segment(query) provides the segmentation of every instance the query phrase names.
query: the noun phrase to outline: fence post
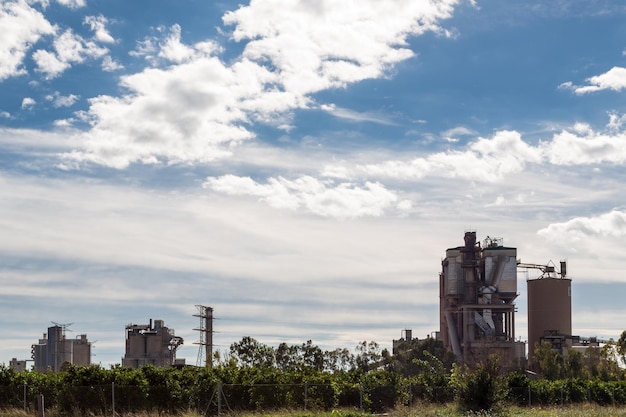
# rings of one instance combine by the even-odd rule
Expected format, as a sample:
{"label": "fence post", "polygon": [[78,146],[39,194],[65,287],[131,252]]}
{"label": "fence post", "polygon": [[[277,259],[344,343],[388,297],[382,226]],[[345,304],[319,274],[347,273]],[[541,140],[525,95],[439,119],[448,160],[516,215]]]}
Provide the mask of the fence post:
{"label": "fence post", "polygon": [[24,381],[23,402],[24,411],[27,412],[27,383],[28,382]]}
{"label": "fence post", "polygon": [[304,408],[305,412],[307,410],[308,394],[308,384],[306,381],[304,384]]}
{"label": "fence post", "polygon": [[111,384],[111,389],[112,407],[112,416],[115,417],[116,413],[115,412],[115,385],[114,380]]}
{"label": "fence post", "polygon": [[44,396],[43,394],[39,394],[37,398],[38,412],[38,417],[45,417],[45,409]]}
{"label": "fence post", "polygon": [[221,381],[218,381],[217,388],[217,404],[218,408],[217,413],[218,413],[218,417],[221,415],[221,409],[222,389],[222,385]]}
{"label": "fence post", "polygon": [[359,384],[359,409],[362,413],[363,409],[363,385],[361,384]]}
{"label": "fence post", "polygon": [[528,406],[530,407],[532,405],[531,398],[531,387],[529,384],[528,389]]}

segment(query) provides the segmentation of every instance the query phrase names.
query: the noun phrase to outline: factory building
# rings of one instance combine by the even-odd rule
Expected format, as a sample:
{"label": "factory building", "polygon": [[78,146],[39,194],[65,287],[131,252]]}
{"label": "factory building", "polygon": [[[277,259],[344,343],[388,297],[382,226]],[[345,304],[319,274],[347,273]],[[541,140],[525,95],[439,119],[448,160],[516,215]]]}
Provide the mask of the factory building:
{"label": "factory building", "polygon": [[55,372],[60,371],[64,364],[83,365],[91,365],[91,342],[89,342],[85,334],[80,335],[74,339],[67,339],[65,333],[65,326],[59,325],[49,327],[47,333],[44,333],[42,339],[39,339],[38,343],[31,346],[31,356],[34,362],[34,369],[40,371],[51,370]]}
{"label": "factory building", "polygon": [[502,239],[486,237],[482,245],[476,241],[476,232],[471,231],[464,234],[464,245],[447,249],[440,275],[440,337],[445,347],[452,351],[459,360],[467,363],[480,360],[494,354],[501,358],[503,366],[508,367],[522,366],[525,361],[525,343],[515,340],[515,300],[517,296],[517,269],[516,248],[502,246]]}
{"label": "factory building", "polygon": [[12,358],[9,364],[10,368],[14,369],[17,372],[21,372],[26,370],[27,362],[26,360],[19,360],[16,358]]}
{"label": "factory building", "polygon": [[126,344],[125,355],[122,359],[122,366],[137,368],[147,365],[151,365],[159,367],[184,365],[184,359],[180,360],[176,360],[176,351],[179,346],[183,344],[183,339],[174,335],[174,330],[165,326],[163,320],[150,320],[149,324],[145,325],[130,324],[126,326]]}

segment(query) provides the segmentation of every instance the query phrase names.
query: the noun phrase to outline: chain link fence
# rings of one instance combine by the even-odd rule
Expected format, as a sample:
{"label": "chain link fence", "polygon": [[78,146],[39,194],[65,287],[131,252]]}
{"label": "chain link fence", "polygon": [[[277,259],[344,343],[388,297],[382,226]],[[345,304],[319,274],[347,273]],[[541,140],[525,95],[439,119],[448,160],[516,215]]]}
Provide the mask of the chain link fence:
{"label": "chain link fence", "polygon": [[[219,415],[229,412],[254,411],[267,411],[279,409],[328,410],[336,407],[375,412],[379,412],[400,405],[412,406],[421,402],[444,403],[454,401],[454,393],[450,387],[430,387],[419,385],[394,386],[390,385],[366,386],[359,384],[224,384],[218,383],[182,388],[174,386],[137,386],[125,385],[61,386],[54,390],[41,390],[35,386],[9,387],[0,385],[0,408],[23,409],[30,413],[37,412],[38,396],[44,396],[46,408],[77,413],[115,416],[123,413],[152,412],[170,412],[193,411],[205,415]],[[626,386],[622,384],[597,384],[589,385],[579,381],[566,381],[559,387],[539,383],[523,387],[508,387],[508,399],[510,403],[522,406],[560,406],[586,402],[613,406],[626,404]]]}

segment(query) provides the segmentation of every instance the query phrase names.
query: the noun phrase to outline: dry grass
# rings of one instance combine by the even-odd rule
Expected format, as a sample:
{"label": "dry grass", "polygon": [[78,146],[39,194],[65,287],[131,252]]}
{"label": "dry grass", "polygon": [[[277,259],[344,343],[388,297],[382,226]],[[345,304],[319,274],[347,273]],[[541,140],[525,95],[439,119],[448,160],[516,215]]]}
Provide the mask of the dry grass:
{"label": "dry grass", "polygon": [[[585,417],[589,416],[600,417],[626,417],[626,407],[604,407],[588,404],[580,404],[575,406],[557,407],[542,407],[532,408],[510,407],[499,413],[484,412],[480,413],[460,413],[454,405],[439,405],[425,404],[408,408],[399,408],[378,416],[393,417]],[[288,411],[268,413],[260,413],[224,414],[224,417],[366,417],[375,415],[353,411],[341,410],[336,410],[331,412],[308,412]],[[0,410],[0,417],[31,417],[36,416],[36,412],[27,413],[22,410]],[[137,413],[133,414],[127,414],[119,417],[167,417],[161,414],[152,413]],[[205,417],[201,414],[190,412],[170,417]],[[47,410],[46,417],[56,417],[55,413]],[[91,416],[95,417],[109,417],[107,416]]]}

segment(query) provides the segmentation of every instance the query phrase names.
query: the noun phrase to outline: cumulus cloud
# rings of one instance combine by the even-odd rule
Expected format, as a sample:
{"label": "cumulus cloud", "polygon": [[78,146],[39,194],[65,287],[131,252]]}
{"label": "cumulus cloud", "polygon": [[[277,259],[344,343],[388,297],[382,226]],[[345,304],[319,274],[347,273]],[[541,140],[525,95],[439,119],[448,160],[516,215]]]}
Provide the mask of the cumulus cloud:
{"label": "cumulus cloud", "polygon": [[[230,64],[218,60],[219,47],[210,42],[187,45],[181,41],[181,27],[159,28],[164,38],[150,37],[139,43],[132,55],[147,59],[154,67],[121,79],[129,94],[122,97],[104,96],[92,99],[87,115],[92,124],[92,130],[86,133],[85,147],[64,156],[79,162],[88,161],[121,168],[135,162],[193,163],[211,161],[231,154],[233,146],[254,136],[249,127],[251,123],[261,122],[288,129],[292,110],[312,107],[311,94],[327,89],[340,87],[369,78],[386,77],[394,64],[415,56],[407,46],[407,38],[431,31],[443,33],[438,22],[451,16],[456,0],[416,2],[394,1],[392,5],[374,0],[351,1],[348,7],[330,2],[297,2],[273,0],[251,3],[223,16],[224,23],[234,27],[232,34],[234,40],[247,43],[241,56]],[[42,68],[48,68],[51,77],[60,72],[62,61],[41,53]],[[343,111],[343,116],[360,117],[365,116]],[[384,118],[364,115],[383,123]]]}
{"label": "cumulus cloud", "polygon": [[326,166],[325,173],[340,173],[342,177],[349,178],[361,173],[377,177],[411,180],[417,180],[427,177],[450,178],[461,178],[466,180],[492,182],[501,180],[509,175],[521,172],[530,164],[541,164],[546,163],[562,166],[588,165],[601,163],[622,164],[626,161],[626,131],[622,127],[626,116],[611,112],[606,128],[598,133],[587,124],[578,123],[553,135],[551,139],[539,142],[536,147],[524,141],[520,133],[515,131],[498,131],[490,138],[481,137],[470,143],[462,150],[454,149],[408,160],[394,159],[376,163],[358,165],[354,170],[341,166]]}
{"label": "cumulus cloud", "polygon": [[54,94],[48,95],[46,96],[46,100],[51,101],[54,107],[58,108],[63,107],[70,107],[77,102],[80,98],[79,96],[72,94],[65,96],[61,95],[57,90]]}
{"label": "cumulus cloud", "polygon": [[397,0],[387,3],[371,0],[352,1],[340,3],[324,1],[316,2],[287,2],[275,0],[255,3],[224,15],[224,23],[236,25],[233,36],[236,41],[249,40],[243,55],[253,60],[269,60],[281,74],[282,83],[285,89],[303,94],[346,85],[360,80],[385,76],[387,70],[394,64],[413,56],[413,52],[406,47],[406,37],[420,35],[428,31],[440,32],[439,21],[451,16],[456,0],[444,1],[409,2]]}
{"label": "cumulus cloud", "polygon": [[626,131],[614,131],[621,118],[613,115],[609,123],[607,131],[601,132],[595,132],[590,126],[583,124],[576,124],[571,129],[555,134],[551,141],[542,144],[543,151],[548,161],[556,165],[581,165],[594,164],[606,162],[616,164],[620,164],[626,161]]}
{"label": "cumulus cloud", "polygon": [[56,0],[58,3],[64,6],[68,7],[72,9],[76,9],[81,8],[86,6],[86,0]]}
{"label": "cumulus cloud", "polygon": [[486,181],[490,182],[500,180],[506,175],[522,171],[528,163],[541,161],[541,151],[523,141],[519,132],[511,131],[499,131],[491,138],[480,138],[469,145],[465,151],[451,151],[432,154],[426,157],[416,158],[410,161],[392,160],[376,164],[360,165],[358,169],[370,175],[385,177],[408,179],[420,179],[427,176],[450,178],[459,178]]}
{"label": "cumulus cloud", "polygon": [[590,93],[603,90],[607,90],[620,91],[626,89],[626,68],[622,67],[614,67],[605,73],[591,77],[586,80],[589,84],[580,86],[574,84],[570,81],[564,83],[559,86],[561,88],[570,90],[579,95]]}
{"label": "cumulus cloud", "polygon": [[181,39],[181,29],[180,25],[176,24],[171,27],[167,28],[160,26],[155,29],[158,35],[154,36],[149,36],[138,42],[135,50],[131,51],[129,55],[140,58],[143,58],[155,67],[164,62],[168,64],[179,64],[210,56],[220,51],[220,47],[214,42],[209,41],[201,42],[191,45],[185,45]]}
{"label": "cumulus cloud", "polygon": [[[231,175],[227,175],[220,177],[208,177],[203,187],[229,195],[256,196],[262,201],[275,208],[295,210],[302,209],[323,217],[354,218],[365,216],[380,216],[397,201],[397,196],[379,183],[366,182],[364,186],[360,187],[350,183],[335,184],[332,180],[323,182],[310,176],[304,176],[294,180],[289,180],[281,177],[277,178],[270,178],[266,184],[259,183],[248,177],[242,177]],[[405,201],[400,203],[399,208],[405,210],[411,209],[410,203]]]}
{"label": "cumulus cloud", "polygon": [[538,233],[547,238],[557,236],[561,239],[569,238],[573,240],[581,240],[590,237],[609,237],[620,238],[626,236],[626,211],[622,209],[615,209],[607,213],[591,217],[577,217],[565,222],[552,224],[545,228],[541,229]]}
{"label": "cumulus cloud", "polygon": [[2,29],[2,42],[0,42],[0,81],[12,77],[25,74],[26,70],[22,66],[26,54],[35,43],[44,35],[50,35],[54,33],[55,29],[45,18],[40,12],[30,7],[26,1],[4,1],[0,3],[0,26]]}
{"label": "cumulus cloud", "polygon": [[114,43],[115,39],[111,35],[106,27],[108,23],[108,19],[101,15],[97,16],[87,16],[84,20],[84,24],[89,26],[94,33],[94,38],[98,41],[104,43]]}
{"label": "cumulus cloud", "polygon": [[27,97],[23,99],[21,105],[21,109],[30,109],[34,107],[36,103],[36,102],[34,99],[30,97]]}
{"label": "cumulus cloud", "polygon": [[124,69],[124,66],[120,63],[116,61],[108,55],[103,58],[102,63],[102,69],[107,72],[111,72]]}
{"label": "cumulus cloud", "polygon": [[36,71],[44,73],[47,79],[51,79],[56,77],[69,68],[75,63],[81,63],[88,59],[100,58],[108,53],[108,49],[99,46],[95,43],[91,41],[87,41],[80,36],[76,34],[69,28],[61,35],[54,40],[53,45],[54,51],[38,50],[32,55],[37,65]]}

